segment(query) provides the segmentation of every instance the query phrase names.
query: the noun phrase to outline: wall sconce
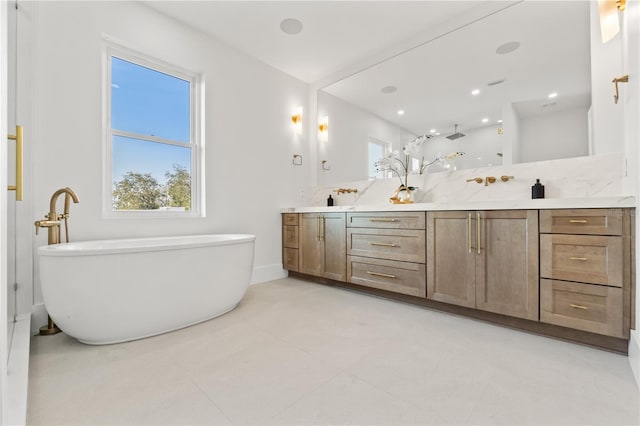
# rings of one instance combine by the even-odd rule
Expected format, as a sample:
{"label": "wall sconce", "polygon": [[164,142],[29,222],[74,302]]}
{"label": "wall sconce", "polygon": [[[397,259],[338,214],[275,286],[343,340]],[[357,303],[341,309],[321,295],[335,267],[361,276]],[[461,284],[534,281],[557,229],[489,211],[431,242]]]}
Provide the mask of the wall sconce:
{"label": "wall sconce", "polygon": [[328,116],[325,116],[319,120],[318,129],[318,136],[321,141],[326,142],[328,139]]}
{"label": "wall sconce", "polygon": [[626,5],[626,0],[599,0],[598,3],[602,42],[606,43],[616,36],[619,32],[620,28],[619,17],[619,12],[625,11]]}
{"label": "wall sconce", "polygon": [[291,120],[293,124],[294,130],[296,134],[301,134],[302,132],[302,117],[303,109],[302,107],[298,107],[293,113],[291,117]]}

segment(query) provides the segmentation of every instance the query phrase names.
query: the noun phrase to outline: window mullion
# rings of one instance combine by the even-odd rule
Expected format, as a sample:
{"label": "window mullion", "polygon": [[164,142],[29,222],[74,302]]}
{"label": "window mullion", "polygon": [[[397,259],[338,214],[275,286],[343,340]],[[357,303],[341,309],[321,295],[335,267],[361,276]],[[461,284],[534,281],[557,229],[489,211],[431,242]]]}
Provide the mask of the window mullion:
{"label": "window mullion", "polygon": [[110,129],[113,136],[119,136],[133,139],[144,140],[150,142],[160,143],[189,148],[193,145],[189,142],[183,142],[166,139],[154,136],[144,135],[131,132],[123,131],[114,129]]}

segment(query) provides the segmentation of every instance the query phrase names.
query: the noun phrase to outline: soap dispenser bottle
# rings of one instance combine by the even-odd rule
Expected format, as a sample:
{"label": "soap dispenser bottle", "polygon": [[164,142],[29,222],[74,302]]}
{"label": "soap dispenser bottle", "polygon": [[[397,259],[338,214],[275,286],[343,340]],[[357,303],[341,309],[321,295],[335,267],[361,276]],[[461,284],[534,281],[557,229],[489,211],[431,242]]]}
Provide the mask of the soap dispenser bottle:
{"label": "soap dispenser bottle", "polygon": [[332,194],[330,194],[327,200],[327,206],[333,206],[334,204],[334,200],[331,195]]}
{"label": "soap dispenser bottle", "polygon": [[540,184],[540,179],[536,179],[536,183],[532,186],[532,199],[540,199],[545,198],[544,185]]}

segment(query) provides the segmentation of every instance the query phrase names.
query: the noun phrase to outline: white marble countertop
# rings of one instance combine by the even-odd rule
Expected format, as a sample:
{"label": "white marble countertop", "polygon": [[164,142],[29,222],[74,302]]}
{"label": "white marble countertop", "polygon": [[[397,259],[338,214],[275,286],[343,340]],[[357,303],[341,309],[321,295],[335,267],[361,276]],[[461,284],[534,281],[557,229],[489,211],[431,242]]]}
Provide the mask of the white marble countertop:
{"label": "white marble countertop", "polygon": [[324,206],[317,206],[282,208],[281,213],[303,213],[357,211],[367,212],[380,211],[442,211],[465,210],[503,210],[526,209],[565,209],[588,208],[634,208],[637,200],[632,196],[611,196],[609,197],[574,198],[559,198],[511,200],[464,201],[460,202],[397,204],[384,203],[367,205],[349,205],[328,207]]}

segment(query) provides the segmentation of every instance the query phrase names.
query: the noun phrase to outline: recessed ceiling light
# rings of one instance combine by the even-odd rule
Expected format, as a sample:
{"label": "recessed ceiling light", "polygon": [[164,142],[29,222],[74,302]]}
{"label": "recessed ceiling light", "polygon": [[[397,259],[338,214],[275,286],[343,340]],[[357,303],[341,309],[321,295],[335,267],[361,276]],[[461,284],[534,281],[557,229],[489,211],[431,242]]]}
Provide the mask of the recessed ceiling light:
{"label": "recessed ceiling light", "polygon": [[397,91],[397,88],[398,87],[390,85],[392,86],[386,86],[381,89],[381,92],[385,94],[389,94],[393,93]]}
{"label": "recessed ceiling light", "polygon": [[482,121],[482,123],[486,123],[490,120],[487,118],[483,118]]}
{"label": "recessed ceiling light", "polygon": [[549,99],[552,99],[557,97],[558,95],[558,93],[556,92],[552,92],[554,93],[550,93],[548,96]]}
{"label": "recessed ceiling light", "polygon": [[496,53],[499,54],[507,54],[512,52],[516,50],[520,47],[520,43],[515,41],[511,41],[501,45],[496,49]]}
{"label": "recessed ceiling light", "polygon": [[436,129],[430,129],[430,133],[436,133]]}
{"label": "recessed ceiling light", "polygon": [[398,110],[397,113],[399,115],[404,115],[405,113],[405,111],[403,110]]}
{"label": "recessed ceiling light", "polygon": [[501,119],[497,120],[497,123],[503,123],[503,121],[504,120]]}
{"label": "recessed ceiling light", "polygon": [[434,133],[437,135],[435,136],[438,136],[442,133],[439,132]]}
{"label": "recessed ceiling light", "polygon": [[476,89],[472,90],[471,94],[474,96],[478,95],[480,92],[480,90],[479,89]]}
{"label": "recessed ceiling light", "polygon": [[302,22],[297,19],[293,18],[286,18],[280,22],[280,27],[283,32],[290,35],[294,35],[298,34],[302,31],[303,27]]}

